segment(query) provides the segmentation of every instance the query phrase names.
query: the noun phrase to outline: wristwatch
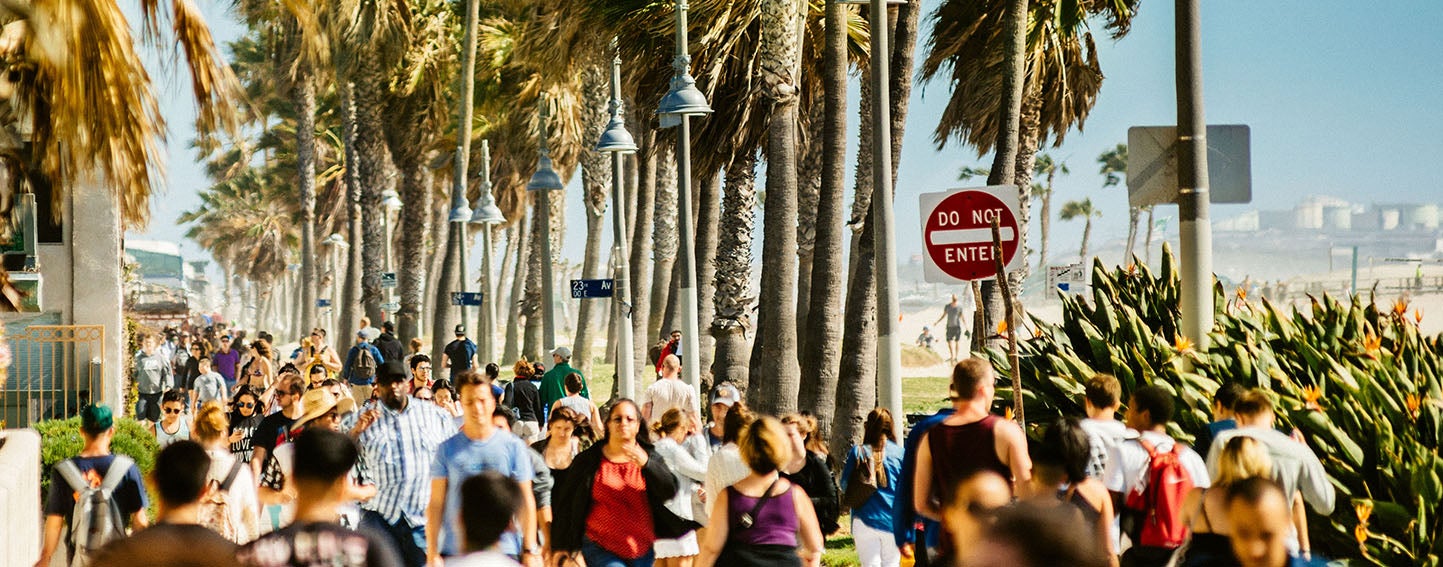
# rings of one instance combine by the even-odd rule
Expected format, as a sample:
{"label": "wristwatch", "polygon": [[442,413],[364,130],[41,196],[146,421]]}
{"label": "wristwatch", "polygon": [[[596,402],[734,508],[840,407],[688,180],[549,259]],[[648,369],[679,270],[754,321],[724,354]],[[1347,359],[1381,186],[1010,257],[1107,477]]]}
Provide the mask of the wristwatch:
{"label": "wristwatch", "polygon": [[527,547],[523,550],[523,555],[540,555],[541,549],[535,546]]}

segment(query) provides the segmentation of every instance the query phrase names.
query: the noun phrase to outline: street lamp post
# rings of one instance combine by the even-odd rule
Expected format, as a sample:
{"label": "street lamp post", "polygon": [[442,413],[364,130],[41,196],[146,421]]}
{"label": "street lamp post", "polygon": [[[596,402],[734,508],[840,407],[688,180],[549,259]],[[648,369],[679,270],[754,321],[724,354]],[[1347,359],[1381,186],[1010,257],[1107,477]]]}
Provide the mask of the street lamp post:
{"label": "street lamp post", "polygon": [[695,81],[689,72],[690,58],[688,51],[687,6],[686,0],[678,0],[676,4],[676,56],[673,62],[674,73],[668,93],[662,98],[657,111],[662,128],[680,126],[677,139],[678,209],[678,231],[680,249],[677,256],[682,279],[679,289],[680,297],[682,337],[682,353],[688,360],[683,366],[683,379],[689,387],[700,389],[699,326],[696,281],[694,234],[691,199],[690,117],[710,114],[712,110],[704,94],[696,88]]}
{"label": "street lamp post", "polygon": [[620,68],[621,64],[617,41],[614,37],[611,46],[614,53],[611,69],[611,82],[610,121],[597,144],[596,151],[609,153],[612,161],[612,179],[613,245],[611,266],[614,282],[614,302],[617,309],[613,322],[616,327],[616,371],[619,396],[635,399],[634,341],[631,319],[629,269],[627,262],[629,248],[626,238],[624,204],[624,178],[623,173],[624,155],[636,152],[637,148],[633,137],[625,127],[623,102],[621,98]]}
{"label": "street lamp post", "polygon": [[901,348],[897,335],[896,322],[900,312],[897,292],[899,284],[896,265],[895,232],[893,206],[890,99],[889,39],[887,0],[871,0],[871,53],[878,55],[870,58],[873,101],[872,125],[873,181],[872,217],[874,241],[874,265],[877,276],[877,375],[878,401],[894,415],[903,415],[901,388]]}
{"label": "street lamp post", "polygon": [[[397,192],[391,188],[381,192],[383,213],[383,231],[385,235],[385,244],[383,248],[385,272],[395,273],[393,247],[394,237],[392,230],[391,216],[399,212],[403,205]],[[384,292],[388,303],[394,302],[394,288],[387,288]],[[387,313],[387,320],[395,315],[389,311],[382,309],[383,313]]]}
{"label": "street lamp post", "polygon": [[527,185],[527,190],[537,192],[537,206],[539,210],[536,222],[540,223],[540,242],[542,258],[539,263],[542,271],[542,288],[541,292],[543,324],[543,347],[548,353],[555,348],[554,291],[553,261],[550,224],[550,192],[564,188],[559,176],[553,167],[548,148],[547,102],[543,94],[540,104],[539,145],[538,167]]}
{"label": "street lamp post", "polygon": [[485,361],[493,361],[495,352],[494,340],[496,319],[495,304],[492,297],[493,288],[492,277],[493,261],[492,225],[504,223],[505,219],[502,213],[496,205],[492,193],[490,170],[489,140],[481,140],[482,161],[482,174],[479,199],[469,222],[481,225],[482,243],[482,272],[481,276],[482,294],[482,305],[479,317],[481,340],[479,356]]}
{"label": "street lamp post", "polygon": [[339,307],[341,294],[340,290],[344,277],[340,274],[342,253],[348,249],[349,245],[340,233],[334,233],[322,242],[330,247],[331,257],[331,306],[328,311],[329,315],[327,328],[328,332],[328,340],[333,336],[339,337],[337,326],[337,311]]}

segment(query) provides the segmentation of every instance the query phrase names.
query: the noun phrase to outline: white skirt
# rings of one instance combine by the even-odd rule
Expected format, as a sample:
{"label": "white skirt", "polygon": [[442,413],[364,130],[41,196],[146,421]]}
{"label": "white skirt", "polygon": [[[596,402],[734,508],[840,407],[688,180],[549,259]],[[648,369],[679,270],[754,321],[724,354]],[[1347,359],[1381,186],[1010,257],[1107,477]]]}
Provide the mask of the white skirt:
{"label": "white skirt", "polygon": [[699,547],[695,531],[692,531],[677,539],[662,539],[654,542],[655,558],[689,557],[699,555]]}

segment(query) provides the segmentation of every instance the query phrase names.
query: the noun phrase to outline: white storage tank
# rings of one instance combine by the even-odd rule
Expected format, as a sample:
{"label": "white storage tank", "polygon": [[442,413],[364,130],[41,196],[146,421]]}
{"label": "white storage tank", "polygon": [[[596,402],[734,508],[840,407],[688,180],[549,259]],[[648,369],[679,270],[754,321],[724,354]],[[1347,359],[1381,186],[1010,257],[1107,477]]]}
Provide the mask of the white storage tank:
{"label": "white storage tank", "polygon": [[1326,229],[1344,231],[1352,230],[1352,218],[1353,214],[1352,207],[1348,206],[1331,205],[1324,208],[1324,226]]}
{"label": "white storage tank", "polygon": [[1397,230],[1400,224],[1401,216],[1399,209],[1380,209],[1381,228],[1385,231]]}
{"label": "white storage tank", "polygon": [[1440,224],[1439,207],[1435,204],[1425,204],[1411,208],[1407,221],[1409,228],[1424,230],[1435,230],[1439,228]]}

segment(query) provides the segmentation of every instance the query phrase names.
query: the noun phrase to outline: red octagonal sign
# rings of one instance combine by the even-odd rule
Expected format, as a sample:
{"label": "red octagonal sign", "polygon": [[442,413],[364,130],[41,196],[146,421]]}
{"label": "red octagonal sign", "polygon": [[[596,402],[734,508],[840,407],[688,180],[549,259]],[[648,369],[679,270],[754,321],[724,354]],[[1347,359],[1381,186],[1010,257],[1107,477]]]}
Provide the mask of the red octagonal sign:
{"label": "red octagonal sign", "polygon": [[991,230],[992,219],[998,220],[1003,263],[1010,271],[1018,257],[1019,245],[1015,190],[1009,185],[922,195],[923,232],[927,261],[926,278],[928,282],[970,281],[988,279],[997,276],[997,260]]}

